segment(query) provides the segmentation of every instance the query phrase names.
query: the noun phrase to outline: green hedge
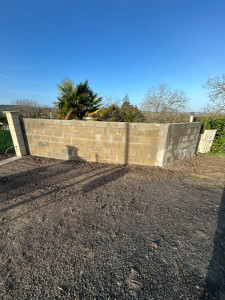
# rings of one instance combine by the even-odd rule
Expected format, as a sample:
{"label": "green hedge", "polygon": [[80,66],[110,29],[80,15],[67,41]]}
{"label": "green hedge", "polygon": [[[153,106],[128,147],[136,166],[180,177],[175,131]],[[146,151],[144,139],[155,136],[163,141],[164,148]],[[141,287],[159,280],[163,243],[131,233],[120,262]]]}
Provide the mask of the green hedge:
{"label": "green hedge", "polygon": [[4,124],[4,125],[8,124],[7,119],[7,117],[1,113],[0,114],[0,122]]}
{"label": "green hedge", "polygon": [[216,129],[217,129],[217,131],[213,144],[211,148],[211,152],[215,152],[220,153],[224,152],[225,154],[225,117],[199,117],[195,118],[196,123],[197,122],[201,122],[202,124],[201,132],[204,133],[205,130]]}

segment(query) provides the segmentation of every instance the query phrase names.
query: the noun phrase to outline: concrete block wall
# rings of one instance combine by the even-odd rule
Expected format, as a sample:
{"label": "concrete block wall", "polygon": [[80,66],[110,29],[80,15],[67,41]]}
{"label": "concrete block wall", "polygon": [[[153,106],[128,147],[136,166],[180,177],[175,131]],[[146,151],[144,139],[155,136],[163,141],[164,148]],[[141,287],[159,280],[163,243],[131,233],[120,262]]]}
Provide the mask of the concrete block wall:
{"label": "concrete block wall", "polygon": [[93,162],[100,162],[122,164],[157,165],[162,165],[168,127],[170,125],[160,124],[128,123],[118,122],[96,122],[92,121],[60,120],[24,119],[23,118],[24,128],[30,153],[32,155],[62,159],[70,159],[68,160],[78,159]]}
{"label": "concrete block wall", "polygon": [[201,123],[197,122],[185,123],[169,124],[167,137],[167,141],[163,163],[163,165],[169,164],[167,163],[177,160],[181,160],[185,158],[190,157],[196,154],[197,148],[198,143],[200,135]]}
{"label": "concrete block wall", "polygon": [[[23,119],[23,134],[19,125],[19,120],[14,116],[12,119],[8,113],[10,128],[13,135],[15,127],[17,132],[15,141],[18,145],[18,151],[22,150],[20,154],[27,149],[31,155],[47,157],[66,160],[81,160],[93,162],[97,162],[123,164],[132,164],[156,166],[163,166],[170,162],[194,155],[196,151],[200,131],[201,123],[160,124],[142,123],[106,122],[63,120]],[[18,137],[21,141],[24,134],[25,139],[26,149],[24,143],[18,144]]]}

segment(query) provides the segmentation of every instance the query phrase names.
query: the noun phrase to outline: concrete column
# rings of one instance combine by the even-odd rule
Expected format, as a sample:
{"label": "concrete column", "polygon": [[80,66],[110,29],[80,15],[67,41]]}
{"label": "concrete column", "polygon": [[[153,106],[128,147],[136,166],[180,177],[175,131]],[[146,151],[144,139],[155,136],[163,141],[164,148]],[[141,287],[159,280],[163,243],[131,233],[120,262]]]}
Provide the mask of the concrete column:
{"label": "concrete column", "polygon": [[198,147],[198,152],[201,153],[208,153],[210,150],[214,140],[217,130],[205,130],[203,134],[201,134],[200,141]]}
{"label": "concrete column", "polygon": [[16,153],[17,156],[23,156],[27,154],[23,135],[19,118],[18,112],[12,111],[4,111],[4,112],[6,115],[8,122],[8,123],[12,138]]}

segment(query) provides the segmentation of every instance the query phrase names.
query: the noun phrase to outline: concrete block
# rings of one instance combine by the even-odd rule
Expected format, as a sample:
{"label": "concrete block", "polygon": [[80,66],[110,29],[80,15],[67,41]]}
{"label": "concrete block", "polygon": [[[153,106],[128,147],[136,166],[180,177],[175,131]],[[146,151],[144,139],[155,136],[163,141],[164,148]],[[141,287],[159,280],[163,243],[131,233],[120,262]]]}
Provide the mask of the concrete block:
{"label": "concrete block", "polygon": [[130,136],[130,131],[129,127],[125,128],[119,128],[118,126],[119,132],[119,134],[122,135],[126,136]]}
{"label": "concrete block", "polygon": [[147,129],[143,131],[145,137],[146,136],[153,138],[158,138],[160,133],[160,131],[158,130],[151,130]]}
{"label": "concrete block", "polygon": [[60,143],[61,139],[60,137],[54,137],[56,136],[52,137],[51,138],[52,143],[53,142]]}
{"label": "concrete block", "polygon": [[128,134],[131,136],[138,136],[136,137],[141,136],[143,135],[143,130],[141,129],[137,129],[129,128]]}
{"label": "concrete block", "polygon": [[54,131],[54,137],[63,137],[63,131],[61,129],[57,129],[59,130]]}
{"label": "concrete block", "polygon": [[64,144],[71,145],[72,143],[72,139],[70,138],[63,138],[62,141]]}
{"label": "concrete block", "polygon": [[46,142],[50,142],[51,138],[52,137],[46,136],[42,136],[41,135],[40,140]]}
{"label": "concrete block", "polygon": [[128,159],[128,163],[133,164],[138,164],[143,165],[144,163],[144,158],[137,156],[131,157],[133,156],[129,156]]}
{"label": "concrete block", "polygon": [[119,128],[115,128],[107,127],[107,129],[106,134],[115,135],[120,135],[120,129]]}
{"label": "concrete block", "polygon": [[136,138],[136,142],[142,144],[149,144],[150,142],[150,138],[147,136],[140,136]]}
{"label": "concrete block", "polygon": [[123,142],[124,141],[124,137],[123,136],[111,135],[110,135],[112,138],[113,142]]}
{"label": "concrete block", "polygon": [[123,122],[108,122],[108,126],[111,128],[119,128],[124,129],[129,127],[129,123]]}
{"label": "concrete block", "polygon": [[105,135],[106,133],[106,128],[102,127],[90,127],[91,131],[91,133],[96,134],[100,134]]}
{"label": "concrete block", "polygon": [[92,122],[93,126],[98,127],[102,127],[106,128],[110,127],[110,126],[109,122],[96,121],[95,120],[93,124]]}
{"label": "concrete block", "polygon": [[40,141],[39,140],[39,144],[38,142],[39,147],[45,147],[49,146],[49,143],[48,142]]}
{"label": "concrete block", "polygon": [[131,144],[135,143],[133,144],[138,143],[138,137],[130,136],[126,137],[125,138],[125,143]]}
{"label": "concrete block", "polygon": [[41,140],[41,136],[39,135],[33,135],[32,138],[33,140],[37,140],[40,141]]}
{"label": "concrete block", "polygon": [[[44,131],[45,130],[41,129],[37,128],[39,129],[33,129],[33,133],[37,135],[44,135]],[[26,131],[27,133],[27,130]]]}
{"label": "concrete block", "polygon": [[156,166],[157,165],[154,157],[147,157],[143,159],[143,165],[152,166]]}

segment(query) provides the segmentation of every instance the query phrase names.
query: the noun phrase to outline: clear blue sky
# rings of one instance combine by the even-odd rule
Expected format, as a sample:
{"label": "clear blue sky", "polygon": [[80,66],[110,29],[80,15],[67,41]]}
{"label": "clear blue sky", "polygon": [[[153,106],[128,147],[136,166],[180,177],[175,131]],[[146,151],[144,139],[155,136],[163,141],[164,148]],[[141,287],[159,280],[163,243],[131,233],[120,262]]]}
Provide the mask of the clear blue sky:
{"label": "clear blue sky", "polygon": [[112,96],[116,98],[123,98],[127,92],[130,97],[132,103],[138,104],[144,99],[147,89],[154,85],[167,84],[172,88],[183,89],[190,99],[190,110],[196,111],[201,110],[207,100],[206,90],[202,86],[206,81],[209,75],[213,76],[225,73],[225,0],[84,0],[80,1],[72,0],[1,0],[0,16],[0,104],[10,104],[13,100],[26,98],[35,100],[42,105],[52,105],[58,93],[56,86],[63,78],[70,78],[77,83],[88,79],[92,89],[103,97]]}

